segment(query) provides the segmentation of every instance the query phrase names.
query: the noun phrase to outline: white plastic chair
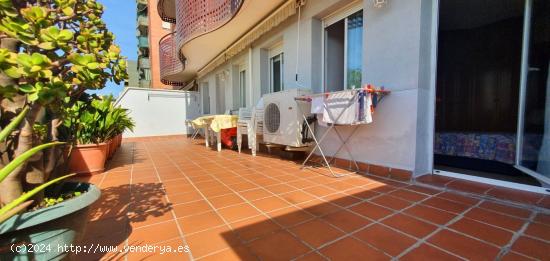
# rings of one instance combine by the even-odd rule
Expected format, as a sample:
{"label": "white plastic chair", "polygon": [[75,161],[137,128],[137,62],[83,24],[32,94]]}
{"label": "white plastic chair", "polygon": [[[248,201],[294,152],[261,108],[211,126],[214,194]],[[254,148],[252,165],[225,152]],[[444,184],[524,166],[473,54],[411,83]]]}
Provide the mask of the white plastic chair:
{"label": "white plastic chair", "polygon": [[237,129],[237,142],[239,154],[241,152],[242,144],[242,135],[247,135],[248,139],[248,146],[251,150],[253,156],[256,156],[257,149],[259,145],[260,141],[257,137],[263,135],[263,120],[264,116],[263,109],[263,99],[261,99],[256,106],[252,108],[252,110],[245,108],[239,108],[239,117]]}

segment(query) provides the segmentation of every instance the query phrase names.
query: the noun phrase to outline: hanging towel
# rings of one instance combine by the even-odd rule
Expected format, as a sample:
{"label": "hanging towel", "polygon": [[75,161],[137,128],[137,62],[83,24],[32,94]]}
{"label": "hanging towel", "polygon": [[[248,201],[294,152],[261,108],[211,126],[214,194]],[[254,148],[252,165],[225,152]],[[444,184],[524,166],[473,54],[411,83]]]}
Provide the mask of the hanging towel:
{"label": "hanging towel", "polygon": [[323,112],[323,121],[327,123],[337,124],[344,125],[349,125],[355,123],[357,114],[356,114],[358,103],[358,95],[354,95],[354,91],[343,91],[345,92],[340,92],[329,94],[325,100],[325,104]]}
{"label": "hanging towel", "polygon": [[316,97],[313,97],[311,103],[311,113],[315,113],[313,114],[319,113],[323,113],[324,101],[324,97],[320,96]]}
{"label": "hanging towel", "polygon": [[372,102],[372,95],[366,91],[361,91],[358,95],[357,121],[356,123],[359,124],[367,124],[372,122],[372,108],[371,110]]}

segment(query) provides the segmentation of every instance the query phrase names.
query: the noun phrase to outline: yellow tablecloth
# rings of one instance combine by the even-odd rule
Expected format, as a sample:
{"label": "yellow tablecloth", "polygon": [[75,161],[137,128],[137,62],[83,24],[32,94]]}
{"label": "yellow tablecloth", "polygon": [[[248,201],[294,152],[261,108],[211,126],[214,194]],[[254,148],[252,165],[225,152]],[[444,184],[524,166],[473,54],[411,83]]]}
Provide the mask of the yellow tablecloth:
{"label": "yellow tablecloth", "polygon": [[201,127],[205,126],[210,125],[210,127],[214,132],[218,132],[222,129],[237,127],[238,116],[236,115],[209,115],[205,116],[202,116],[192,121],[193,126]]}

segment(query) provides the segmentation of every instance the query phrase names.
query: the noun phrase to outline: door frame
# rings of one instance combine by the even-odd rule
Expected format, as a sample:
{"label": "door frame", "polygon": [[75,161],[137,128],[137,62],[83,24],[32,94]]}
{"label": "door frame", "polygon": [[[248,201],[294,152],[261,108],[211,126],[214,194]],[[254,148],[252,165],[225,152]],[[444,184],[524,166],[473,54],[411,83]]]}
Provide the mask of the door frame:
{"label": "door frame", "polygon": [[432,131],[430,151],[431,159],[430,165],[432,175],[433,174],[499,186],[520,190],[545,194],[550,195],[550,179],[535,172],[519,165],[519,156],[521,145],[520,137],[523,133],[522,129],[524,117],[525,92],[526,90],[529,48],[529,41],[531,16],[532,0],[526,0],[524,13],[523,36],[520,82],[520,95],[518,103],[519,108],[518,113],[518,126],[516,140],[516,161],[514,167],[527,174],[533,177],[544,185],[541,187],[511,182],[481,177],[465,174],[436,169],[434,163],[435,127],[436,95],[438,51],[439,15],[440,0],[432,0],[432,24],[431,29],[432,41],[431,63],[432,61],[430,85],[431,90],[430,105],[430,121]]}

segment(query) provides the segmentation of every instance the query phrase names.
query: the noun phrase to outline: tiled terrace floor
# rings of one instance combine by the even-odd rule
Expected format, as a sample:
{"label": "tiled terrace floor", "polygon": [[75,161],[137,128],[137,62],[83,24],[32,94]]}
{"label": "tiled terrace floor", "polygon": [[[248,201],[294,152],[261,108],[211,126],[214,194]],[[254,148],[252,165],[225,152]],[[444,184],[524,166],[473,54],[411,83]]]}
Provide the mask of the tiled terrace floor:
{"label": "tiled terrace floor", "polygon": [[79,259],[140,260],[257,260],[327,260],[385,260],[395,258],[407,260],[457,260],[461,259],[484,260],[502,259],[507,260],[550,260],[550,215],[543,209],[507,205],[483,198],[394,181],[368,175],[352,175],[338,179],[327,177],[315,170],[299,170],[299,163],[262,156],[255,157],[226,150],[219,153],[204,147],[203,142],[180,137],[126,141],[111,163],[108,173],[94,176],[90,180],[102,187],[102,197],[93,205],[84,243],[120,246],[138,246],[148,244],[176,247],[188,245],[190,252],[173,254],[143,253],[79,255]]}

